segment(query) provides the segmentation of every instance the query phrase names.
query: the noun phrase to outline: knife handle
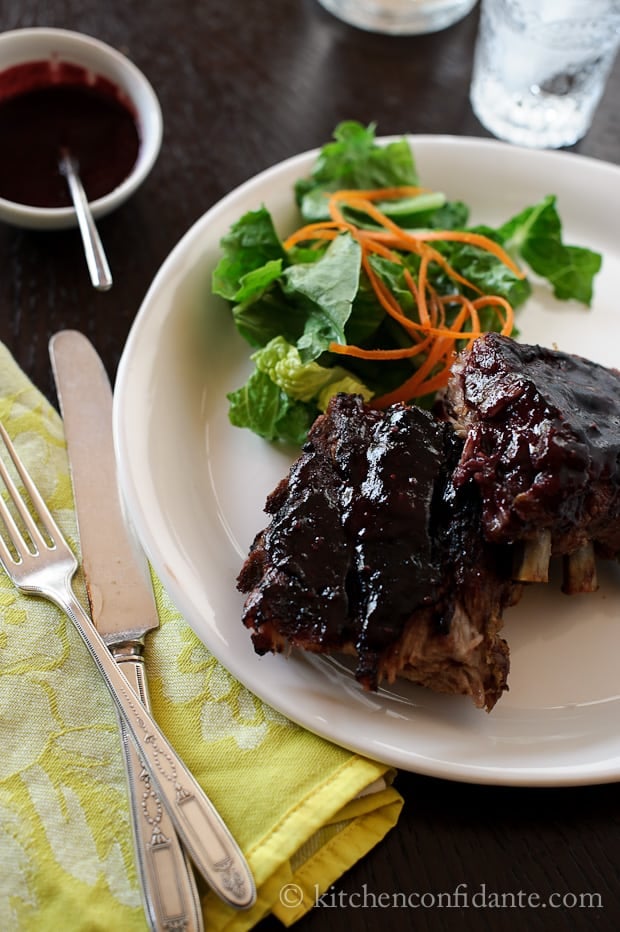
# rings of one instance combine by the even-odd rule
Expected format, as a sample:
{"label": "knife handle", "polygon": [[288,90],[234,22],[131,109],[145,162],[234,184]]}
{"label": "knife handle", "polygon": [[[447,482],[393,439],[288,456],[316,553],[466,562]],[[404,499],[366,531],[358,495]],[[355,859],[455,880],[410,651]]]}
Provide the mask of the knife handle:
{"label": "knife handle", "polygon": [[[123,718],[118,712],[123,754],[127,778],[137,864],[141,882],[146,914],[153,932],[167,932],[171,929],[182,929],[186,932],[200,932],[204,929],[201,906],[191,865],[182,847],[168,813],[151,781],[150,775],[129,735]],[[150,708],[143,658],[135,655],[127,660],[122,651],[118,655],[111,649],[120,669],[146,709]]]}
{"label": "knife handle", "polygon": [[74,593],[68,576],[62,595],[59,589],[46,590],[46,595],[64,611],[73,622],[87,647],[117,706],[152,778],[192,861],[216,894],[232,907],[243,909],[251,907],[256,902],[256,891],[253,878],[245,857],[214,806],[173,749],[118,667],[101,636]]}

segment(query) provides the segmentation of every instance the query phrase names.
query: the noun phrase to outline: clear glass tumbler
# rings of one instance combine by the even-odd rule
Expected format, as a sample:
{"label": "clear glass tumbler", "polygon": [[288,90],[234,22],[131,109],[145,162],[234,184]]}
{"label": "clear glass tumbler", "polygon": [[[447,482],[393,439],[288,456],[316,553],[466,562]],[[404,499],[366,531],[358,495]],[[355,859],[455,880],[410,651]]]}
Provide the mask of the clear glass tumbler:
{"label": "clear glass tumbler", "polygon": [[620,0],[482,0],[480,25],[476,48],[470,96],[473,109],[480,122],[498,138],[529,147],[552,148],[572,145],[587,132],[602,94],[620,42]]}
{"label": "clear glass tumbler", "polygon": [[322,6],[341,20],[368,31],[395,34],[420,34],[434,32],[446,28],[462,18],[473,9],[478,0],[319,0]]}

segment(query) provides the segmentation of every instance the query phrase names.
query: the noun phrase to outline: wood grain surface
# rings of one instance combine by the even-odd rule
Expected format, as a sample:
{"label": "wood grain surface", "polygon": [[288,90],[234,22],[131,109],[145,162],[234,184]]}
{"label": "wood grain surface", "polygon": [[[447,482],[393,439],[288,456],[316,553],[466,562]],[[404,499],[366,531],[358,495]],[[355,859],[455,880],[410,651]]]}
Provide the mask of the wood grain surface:
{"label": "wood grain surface", "polygon": [[[113,379],[126,338],[147,289],[163,260],[192,223],[222,196],[259,171],[294,154],[323,144],[342,118],[377,123],[379,134],[422,133],[487,136],[468,105],[468,90],[478,18],[477,9],[452,28],[434,35],[398,38],[365,33],[337,21],[314,0],[177,0],[173,3],[139,3],[128,0],[6,0],[0,6],[0,30],[43,25],[81,30],[124,50],[151,80],[163,108],[165,131],[161,155],[150,177],[131,201],[98,224],[116,281],[110,293],[96,293],[90,285],[77,230],[56,233],[27,231],[0,224],[0,337],[35,383],[55,402],[47,348],[49,336],[61,328],[79,328],[92,339]],[[557,789],[505,788],[458,784],[401,772],[396,782],[406,801],[398,827],[334,886],[333,897],[297,925],[299,932],[388,929],[445,930],[615,930],[620,928],[620,793],[617,784]],[[620,162],[620,66],[617,62],[591,130],[573,151],[612,162]],[[376,898],[399,893],[411,898],[408,906],[381,907]],[[489,905],[493,894],[512,894],[515,905],[502,908]],[[282,928],[270,918],[260,925],[261,932]],[[558,908],[546,902],[553,893],[565,900]],[[589,905],[578,905],[581,894],[595,894]],[[462,891],[451,903],[439,897]]]}

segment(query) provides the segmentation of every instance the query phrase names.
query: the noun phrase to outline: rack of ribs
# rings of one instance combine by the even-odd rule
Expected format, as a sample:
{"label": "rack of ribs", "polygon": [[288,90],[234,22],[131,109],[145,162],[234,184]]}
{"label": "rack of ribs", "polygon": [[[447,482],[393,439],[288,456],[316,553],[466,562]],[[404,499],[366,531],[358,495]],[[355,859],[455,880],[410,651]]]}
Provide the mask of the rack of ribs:
{"label": "rack of ribs", "polygon": [[546,581],[551,554],[562,555],[564,566],[563,590],[568,593],[593,591],[597,586],[595,557],[616,558],[620,550],[620,373],[580,357],[533,345],[522,344],[492,332],[476,340],[456,361],[442,404],[444,413],[465,443],[452,478],[457,490],[476,485],[482,500],[481,520],[484,536],[488,542],[515,545],[515,577],[524,581]]}
{"label": "rack of ribs", "polygon": [[490,710],[505,689],[509,664],[507,643],[499,636],[504,608],[517,600],[521,587],[511,579],[511,548],[488,543],[481,533],[480,496],[471,482],[456,486],[451,475],[461,460],[463,443],[449,426],[418,407],[396,404],[383,413],[366,406],[358,396],[337,395],[313,426],[300,456],[266,501],[269,525],[257,534],[238,578],[238,588],[246,595],[243,616],[257,653],[288,652],[294,647],[325,654],[347,654],[355,657],[355,677],[368,690],[401,676],[440,692],[470,695],[476,706]]}

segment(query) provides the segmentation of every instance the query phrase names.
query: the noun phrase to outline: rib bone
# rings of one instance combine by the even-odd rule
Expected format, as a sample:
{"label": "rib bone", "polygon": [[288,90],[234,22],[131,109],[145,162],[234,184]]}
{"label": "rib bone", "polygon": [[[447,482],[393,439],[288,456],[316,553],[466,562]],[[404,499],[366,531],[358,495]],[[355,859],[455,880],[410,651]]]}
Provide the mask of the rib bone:
{"label": "rib bone", "polygon": [[523,542],[521,546],[515,553],[515,559],[513,569],[513,579],[523,582],[548,582],[548,573],[551,554],[551,530],[545,529],[534,538]]}
{"label": "rib bone", "polygon": [[591,542],[586,542],[581,548],[565,556],[563,562],[563,580],[562,591],[567,594],[591,593],[597,590],[598,583],[594,549]]}

